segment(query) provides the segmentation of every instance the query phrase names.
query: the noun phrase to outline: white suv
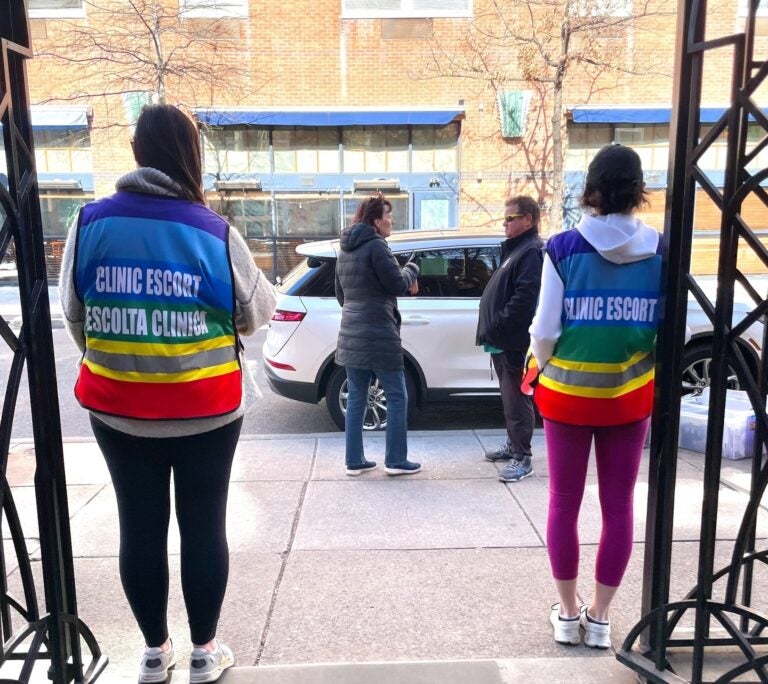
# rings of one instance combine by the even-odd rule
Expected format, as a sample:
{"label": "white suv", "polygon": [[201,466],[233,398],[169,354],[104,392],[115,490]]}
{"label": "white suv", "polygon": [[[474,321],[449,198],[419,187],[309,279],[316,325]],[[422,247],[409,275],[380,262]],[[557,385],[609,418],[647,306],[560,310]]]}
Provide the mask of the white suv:
{"label": "white suv", "polygon": [[[492,372],[489,355],[475,345],[479,298],[492,273],[499,265],[502,236],[463,234],[452,232],[409,232],[392,234],[388,242],[395,256],[403,263],[410,259],[420,265],[419,295],[401,297],[398,303],[402,318],[401,332],[410,409],[424,402],[485,399],[500,400],[497,380]],[[272,389],[281,396],[317,404],[324,396],[331,417],[341,430],[344,425],[347,392],[345,370],[333,362],[342,311],[334,295],[335,266],[339,243],[334,240],[302,244],[296,249],[306,259],[290,272],[279,285],[277,311],[272,320],[263,349],[265,375]],[[711,327],[697,320],[684,360],[684,387],[688,391],[708,383],[708,371],[711,354]],[[370,389],[364,428],[377,431],[386,426],[386,397],[374,378]],[[743,347],[757,369],[757,354],[751,346],[762,338],[745,334]],[[694,302],[689,304],[689,320],[698,309]],[[738,380],[734,374],[730,386],[738,389]]]}

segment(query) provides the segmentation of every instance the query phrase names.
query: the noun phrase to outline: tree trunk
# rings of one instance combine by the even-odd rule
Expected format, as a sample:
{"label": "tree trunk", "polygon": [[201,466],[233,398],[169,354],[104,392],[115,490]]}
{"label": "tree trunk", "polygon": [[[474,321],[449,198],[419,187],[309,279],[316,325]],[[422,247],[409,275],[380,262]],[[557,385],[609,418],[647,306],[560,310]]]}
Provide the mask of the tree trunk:
{"label": "tree trunk", "polygon": [[563,199],[562,195],[563,177],[563,80],[560,73],[555,80],[553,90],[552,129],[552,170],[550,203],[548,215],[549,221],[549,233],[553,234],[561,231],[563,222]]}

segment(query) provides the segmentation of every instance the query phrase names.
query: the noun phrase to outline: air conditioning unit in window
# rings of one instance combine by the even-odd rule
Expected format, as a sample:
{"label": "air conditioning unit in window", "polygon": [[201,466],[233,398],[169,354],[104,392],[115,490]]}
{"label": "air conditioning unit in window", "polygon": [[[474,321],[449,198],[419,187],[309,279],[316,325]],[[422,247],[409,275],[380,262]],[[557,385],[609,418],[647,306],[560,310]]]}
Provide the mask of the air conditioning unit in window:
{"label": "air conditioning unit in window", "polygon": [[224,191],[253,190],[262,190],[262,183],[260,179],[250,179],[246,180],[218,180],[213,183],[216,190],[221,192]]}
{"label": "air conditioning unit in window", "polygon": [[355,191],[389,192],[400,192],[400,181],[396,178],[380,178],[382,179],[362,180],[353,180],[353,186]]}
{"label": "air conditioning unit in window", "polygon": [[77,191],[82,190],[82,182],[77,179],[54,179],[50,180],[38,180],[38,186],[40,190],[55,191]]}

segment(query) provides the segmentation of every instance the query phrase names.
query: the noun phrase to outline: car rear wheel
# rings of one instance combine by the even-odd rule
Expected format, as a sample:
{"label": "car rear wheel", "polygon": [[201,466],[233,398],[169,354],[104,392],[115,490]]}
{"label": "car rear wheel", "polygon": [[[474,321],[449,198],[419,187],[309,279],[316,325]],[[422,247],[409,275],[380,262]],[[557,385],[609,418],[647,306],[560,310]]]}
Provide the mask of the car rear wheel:
{"label": "car rear wheel", "polygon": [[[700,391],[709,386],[711,382],[710,370],[712,361],[712,351],[711,342],[692,345],[684,351],[682,377],[682,395]],[[728,368],[727,389],[741,390],[741,385],[736,370],[729,364]]]}
{"label": "car rear wheel", "polygon": [[[346,372],[343,367],[336,367],[332,373],[329,379],[326,391],[326,404],[331,418],[341,431],[345,429],[346,410],[348,394]],[[377,431],[386,429],[387,421],[387,402],[386,395],[378,378],[374,375],[370,381],[367,405],[363,425],[363,431]],[[405,374],[406,388],[408,395],[408,413],[410,418],[415,403],[416,389],[410,373],[406,370]]]}

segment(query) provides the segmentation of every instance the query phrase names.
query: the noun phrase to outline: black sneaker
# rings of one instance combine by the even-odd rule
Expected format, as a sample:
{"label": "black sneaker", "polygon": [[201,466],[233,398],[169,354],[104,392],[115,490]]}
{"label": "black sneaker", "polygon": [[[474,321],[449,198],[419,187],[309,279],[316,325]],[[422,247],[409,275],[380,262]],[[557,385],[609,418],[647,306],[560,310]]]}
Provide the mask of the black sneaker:
{"label": "black sneaker", "polygon": [[377,464],[376,462],[364,460],[362,463],[353,465],[346,465],[346,474],[349,476],[354,476],[358,475],[363,472],[376,468]]}
{"label": "black sneaker", "polygon": [[385,466],[385,472],[390,475],[414,474],[420,471],[421,467],[421,464],[409,461],[406,461],[400,464],[392,466]]}
{"label": "black sneaker", "polygon": [[496,449],[485,452],[485,459],[492,462],[512,460],[513,456],[509,449],[509,445],[505,442]]}

